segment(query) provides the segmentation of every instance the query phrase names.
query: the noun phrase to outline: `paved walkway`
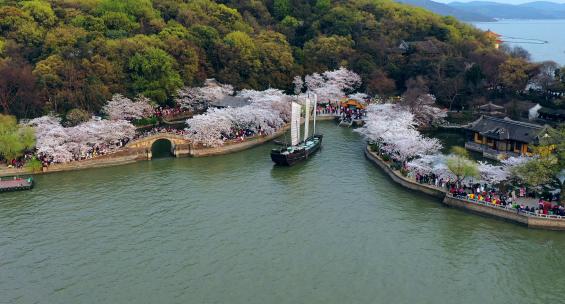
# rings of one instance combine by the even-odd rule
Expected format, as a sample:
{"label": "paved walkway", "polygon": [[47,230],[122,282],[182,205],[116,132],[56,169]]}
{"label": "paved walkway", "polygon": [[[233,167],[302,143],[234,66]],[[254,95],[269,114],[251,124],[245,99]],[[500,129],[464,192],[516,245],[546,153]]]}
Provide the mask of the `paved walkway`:
{"label": "paved walkway", "polygon": [[[535,198],[525,197],[517,197],[515,201],[516,204],[532,207],[536,207],[537,209],[538,205],[539,199]],[[446,188],[438,187],[434,185],[426,183],[418,183],[418,184],[427,186],[447,193],[447,189]],[[414,178],[410,177],[404,177],[407,179],[411,182],[417,183],[417,182]]]}

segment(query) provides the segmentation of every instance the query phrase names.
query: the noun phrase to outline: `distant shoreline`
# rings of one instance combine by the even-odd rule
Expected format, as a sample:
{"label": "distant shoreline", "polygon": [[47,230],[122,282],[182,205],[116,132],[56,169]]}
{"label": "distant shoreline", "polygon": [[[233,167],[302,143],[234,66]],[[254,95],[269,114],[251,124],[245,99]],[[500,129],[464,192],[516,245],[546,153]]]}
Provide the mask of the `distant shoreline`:
{"label": "distant shoreline", "polygon": [[565,32],[565,18],[563,19],[500,19],[496,22],[469,22],[469,24],[481,30],[490,30],[502,35],[503,44],[513,47],[520,46],[530,53],[532,62],[554,61],[560,65],[565,65],[565,40],[560,39],[559,33]]}
{"label": "distant shoreline", "polygon": [[561,21],[565,22],[565,18],[558,18],[554,19],[495,19],[492,21],[465,21],[463,22],[469,23],[473,25],[479,23],[486,23],[484,24],[491,23],[498,23],[511,22],[526,21],[530,22],[535,21],[548,21],[552,22],[557,21]]}

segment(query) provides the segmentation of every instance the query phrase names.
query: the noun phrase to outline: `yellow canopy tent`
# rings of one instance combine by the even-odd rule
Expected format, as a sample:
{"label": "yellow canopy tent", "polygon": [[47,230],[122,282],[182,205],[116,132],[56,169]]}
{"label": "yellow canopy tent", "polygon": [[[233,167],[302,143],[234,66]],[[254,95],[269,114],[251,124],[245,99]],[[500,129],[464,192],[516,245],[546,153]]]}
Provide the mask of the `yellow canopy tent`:
{"label": "yellow canopy tent", "polygon": [[343,107],[357,109],[364,109],[365,107],[365,105],[356,100],[352,99],[347,99],[343,101],[339,104]]}

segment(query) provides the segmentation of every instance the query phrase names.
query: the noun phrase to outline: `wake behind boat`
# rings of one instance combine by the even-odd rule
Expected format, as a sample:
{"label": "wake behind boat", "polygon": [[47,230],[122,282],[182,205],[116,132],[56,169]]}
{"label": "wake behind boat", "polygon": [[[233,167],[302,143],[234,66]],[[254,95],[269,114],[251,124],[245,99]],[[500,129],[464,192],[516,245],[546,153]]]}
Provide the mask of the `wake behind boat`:
{"label": "wake behind boat", "polygon": [[304,140],[300,142],[300,118],[301,106],[295,102],[292,103],[291,125],[291,146],[285,145],[284,147],[271,150],[271,159],[278,165],[291,166],[300,161],[307,159],[318,150],[320,149],[322,143],[323,135],[319,134],[315,134],[316,120],[316,112],[317,98],[314,94],[314,109],[313,130],[313,134],[309,137],[310,99],[307,97],[305,104],[305,115]]}

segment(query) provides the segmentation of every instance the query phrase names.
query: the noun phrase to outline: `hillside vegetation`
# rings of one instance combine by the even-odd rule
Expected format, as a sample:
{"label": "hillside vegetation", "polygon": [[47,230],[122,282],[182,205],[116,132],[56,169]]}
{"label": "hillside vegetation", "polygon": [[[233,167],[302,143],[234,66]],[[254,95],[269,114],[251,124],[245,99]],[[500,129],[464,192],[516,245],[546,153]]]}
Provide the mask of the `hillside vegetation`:
{"label": "hillside vegetation", "polygon": [[[97,113],[114,92],[132,96],[142,94],[163,105],[170,104],[179,87],[201,84],[206,78],[214,78],[239,88],[264,89],[270,87],[290,89],[293,76],[334,69],[344,65],[361,75],[366,93],[388,95],[403,93],[407,80],[420,76],[418,82],[435,94],[440,104],[463,103],[486,92],[483,88],[500,88],[515,91],[524,87],[534,70],[533,66],[523,59],[494,50],[492,42],[483,33],[452,18],[439,16],[424,10],[384,0],[301,1],[295,0],[182,1],[176,0],[40,0],[20,1],[0,0],[0,107],[4,113],[24,117],[32,117],[52,111],[63,114],[76,108]],[[404,39],[411,46],[403,51],[398,47]]]}

